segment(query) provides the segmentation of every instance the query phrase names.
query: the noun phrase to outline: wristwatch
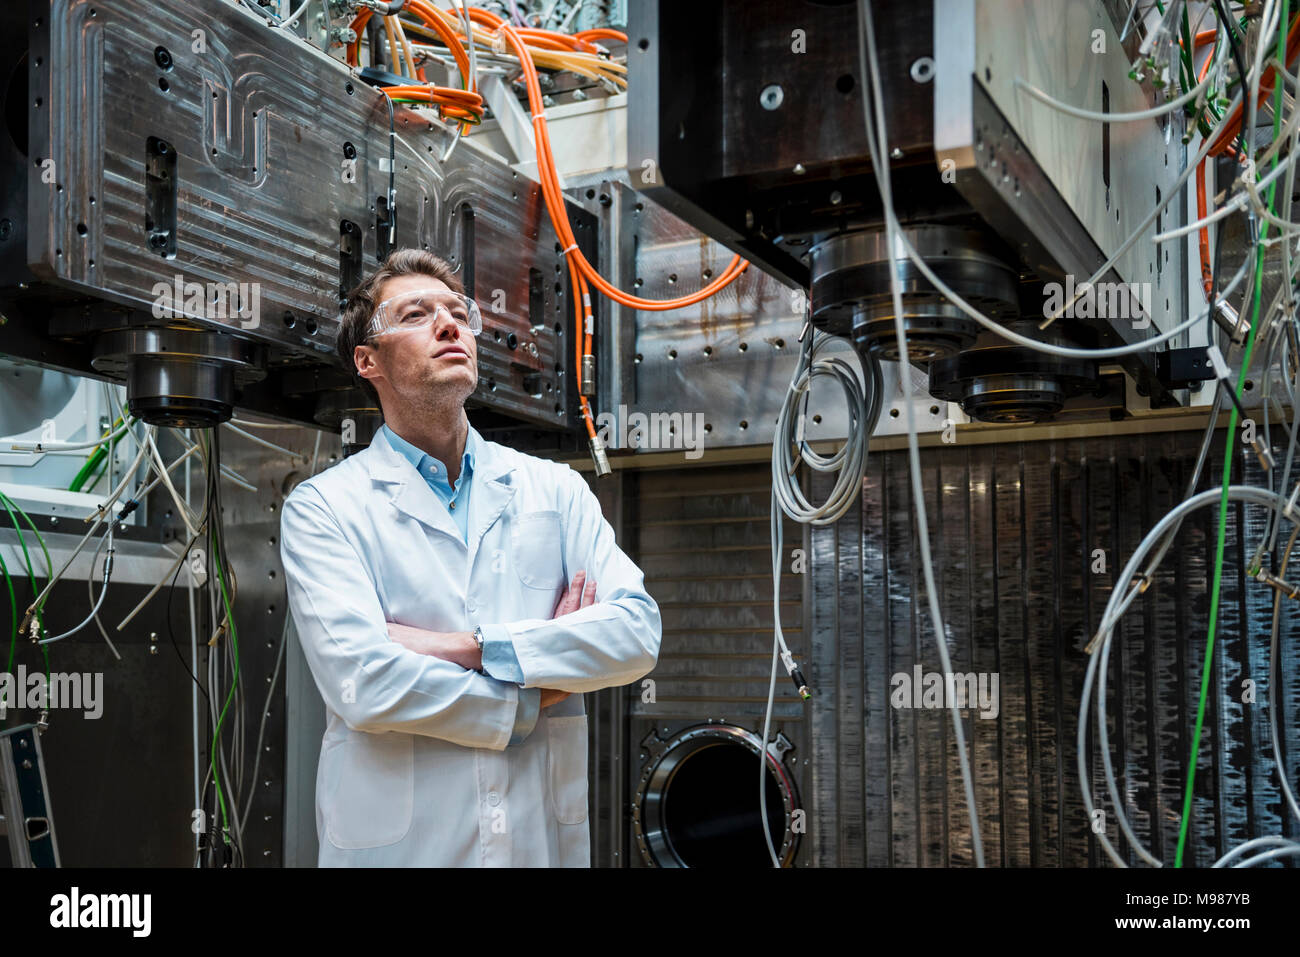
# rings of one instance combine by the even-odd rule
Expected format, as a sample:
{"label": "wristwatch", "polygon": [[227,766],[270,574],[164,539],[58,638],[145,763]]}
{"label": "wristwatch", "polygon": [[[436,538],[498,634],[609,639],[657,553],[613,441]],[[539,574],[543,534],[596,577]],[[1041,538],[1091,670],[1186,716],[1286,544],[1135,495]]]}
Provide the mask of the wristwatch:
{"label": "wristwatch", "polygon": [[482,664],[482,655],[484,644],[484,636],[481,627],[476,627],[473,633],[473,638],[476,643],[480,657],[480,666],[478,672],[482,674],[486,674]]}

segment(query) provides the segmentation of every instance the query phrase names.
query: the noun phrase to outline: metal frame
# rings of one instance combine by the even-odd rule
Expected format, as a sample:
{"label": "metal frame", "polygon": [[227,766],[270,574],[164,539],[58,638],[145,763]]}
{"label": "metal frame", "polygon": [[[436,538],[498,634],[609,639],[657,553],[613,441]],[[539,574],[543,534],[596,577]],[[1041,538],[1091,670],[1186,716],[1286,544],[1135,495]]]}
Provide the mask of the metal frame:
{"label": "metal frame", "polygon": [[[11,853],[13,866],[25,868],[61,866],[58,845],[38,729],[35,724],[25,724],[0,733],[0,810]],[[43,823],[43,829],[32,836],[32,823]]]}

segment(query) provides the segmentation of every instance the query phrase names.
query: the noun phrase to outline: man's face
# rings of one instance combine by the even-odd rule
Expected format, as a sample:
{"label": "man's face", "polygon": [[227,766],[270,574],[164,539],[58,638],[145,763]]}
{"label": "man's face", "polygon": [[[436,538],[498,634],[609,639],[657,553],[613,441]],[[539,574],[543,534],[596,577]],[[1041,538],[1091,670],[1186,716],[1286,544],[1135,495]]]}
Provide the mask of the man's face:
{"label": "man's face", "polygon": [[[356,348],[354,358],[360,373],[371,381],[383,399],[386,389],[398,403],[424,408],[435,396],[441,405],[445,396],[459,402],[471,395],[477,384],[477,342],[473,333],[444,310],[439,310],[432,322],[417,328],[392,330]],[[450,291],[442,281],[427,275],[402,275],[385,280],[375,300],[382,302],[404,293],[427,289]]]}

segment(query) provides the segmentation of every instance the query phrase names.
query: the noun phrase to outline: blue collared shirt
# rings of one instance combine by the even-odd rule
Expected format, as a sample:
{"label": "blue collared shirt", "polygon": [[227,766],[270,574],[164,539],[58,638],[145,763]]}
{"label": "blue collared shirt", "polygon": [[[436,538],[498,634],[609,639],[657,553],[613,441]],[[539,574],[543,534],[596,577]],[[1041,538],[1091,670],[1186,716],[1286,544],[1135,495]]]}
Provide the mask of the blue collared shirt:
{"label": "blue collared shirt", "polygon": [[[381,428],[390,445],[412,464],[442,503],[461,532],[462,540],[468,544],[469,499],[472,492],[475,458],[481,439],[473,427],[469,426],[459,476],[454,485],[449,481],[446,464],[398,435],[385,423]],[[482,665],[485,673],[500,680],[521,684],[524,678],[514,647],[505,629],[482,623],[484,635]],[[525,739],[535,726],[540,708],[540,688],[521,688],[517,718],[510,744],[516,744]]]}

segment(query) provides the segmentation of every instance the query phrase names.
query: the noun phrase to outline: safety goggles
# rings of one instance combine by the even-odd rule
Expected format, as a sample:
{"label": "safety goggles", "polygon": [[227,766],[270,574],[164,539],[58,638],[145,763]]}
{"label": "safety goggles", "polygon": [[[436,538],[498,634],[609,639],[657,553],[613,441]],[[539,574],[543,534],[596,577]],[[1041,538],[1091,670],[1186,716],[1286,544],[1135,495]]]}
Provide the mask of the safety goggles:
{"label": "safety goggles", "polygon": [[476,302],[469,297],[444,289],[420,289],[402,293],[380,303],[371,320],[367,336],[372,338],[396,331],[419,328],[432,323],[440,313],[445,313],[477,337],[482,329],[482,317]]}

